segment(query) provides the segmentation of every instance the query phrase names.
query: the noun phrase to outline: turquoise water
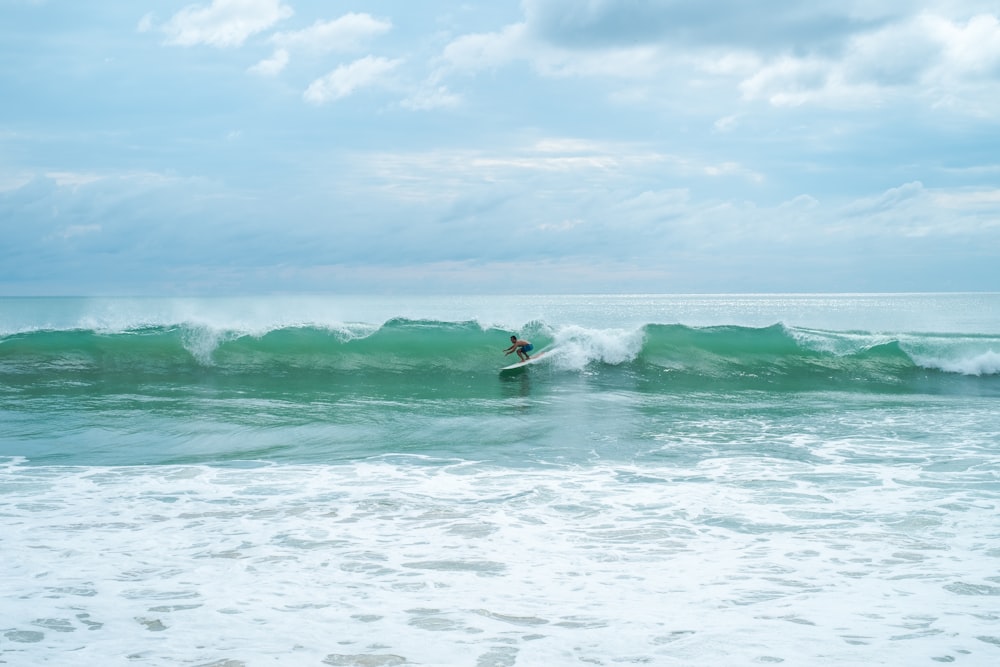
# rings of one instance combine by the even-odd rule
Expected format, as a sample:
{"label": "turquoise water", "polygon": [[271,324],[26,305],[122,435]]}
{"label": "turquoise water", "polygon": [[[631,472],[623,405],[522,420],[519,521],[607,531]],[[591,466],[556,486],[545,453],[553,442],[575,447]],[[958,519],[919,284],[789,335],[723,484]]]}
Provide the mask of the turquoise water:
{"label": "turquoise water", "polygon": [[[281,297],[197,299],[0,299],[0,522],[6,567],[0,577],[0,659],[15,664],[419,664],[433,665],[676,664],[994,664],[1000,649],[1000,522],[1000,294],[814,295],[435,297]],[[538,364],[501,374],[511,332],[548,351]]]}

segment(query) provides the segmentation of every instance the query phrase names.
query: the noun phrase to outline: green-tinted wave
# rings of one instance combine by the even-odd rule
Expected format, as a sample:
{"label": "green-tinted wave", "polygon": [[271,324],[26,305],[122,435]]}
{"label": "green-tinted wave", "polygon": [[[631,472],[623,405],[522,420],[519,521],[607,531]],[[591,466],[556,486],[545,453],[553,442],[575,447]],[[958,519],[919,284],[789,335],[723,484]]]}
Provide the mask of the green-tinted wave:
{"label": "green-tinted wave", "polygon": [[[205,382],[217,378],[239,378],[250,392],[256,382],[271,387],[285,379],[313,379],[318,386],[330,381],[361,388],[375,384],[391,395],[393,381],[404,387],[418,378],[421,387],[468,385],[497,376],[499,368],[514,359],[502,354],[511,332],[474,323],[394,319],[380,326],[346,325],[336,328],[301,326],[251,333],[179,325],[110,332],[87,330],[39,331],[20,333],[0,339],[0,382],[15,387],[72,382]],[[539,322],[520,333],[531,338],[537,349],[550,348],[546,360],[523,371],[553,380],[571,374],[591,378],[602,391],[620,385],[652,391],[711,391],[715,389],[925,391],[966,391],[997,393],[1000,380],[1000,338],[981,335],[879,334],[798,329],[781,325],[759,328],[731,326],[697,328],[678,324],[649,324],[639,330],[615,331],[568,327],[556,331]]]}
{"label": "green-tinted wave", "polygon": [[[846,339],[854,336],[826,333],[823,340],[777,325],[765,328],[728,327],[692,328],[680,325],[647,327],[647,337],[638,361],[644,375],[655,377],[654,369],[661,370],[660,383],[665,385],[671,383],[694,387],[713,385],[728,388],[757,388],[775,390],[871,389],[914,388],[930,376],[948,375],[939,369],[923,367],[905,351],[898,340],[876,343],[856,341],[851,346]],[[830,338],[838,338],[839,351],[829,348]]]}

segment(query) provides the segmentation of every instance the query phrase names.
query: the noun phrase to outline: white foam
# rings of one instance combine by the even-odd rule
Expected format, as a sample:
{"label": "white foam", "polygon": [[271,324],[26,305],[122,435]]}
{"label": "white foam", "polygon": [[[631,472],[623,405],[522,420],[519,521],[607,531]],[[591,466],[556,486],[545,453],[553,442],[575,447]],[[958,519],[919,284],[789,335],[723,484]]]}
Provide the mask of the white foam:
{"label": "white foam", "polygon": [[995,375],[1000,374],[1000,354],[991,349],[981,353],[957,359],[938,358],[915,355],[915,361],[922,367],[942,370],[948,372],[974,376]]}
{"label": "white foam", "polygon": [[827,331],[785,326],[785,330],[799,345],[815,351],[840,356],[848,356],[882,345],[898,341],[898,336],[892,335],[856,332]]}
{"label": "white foam", "polygon": [[599,329],[569,326],[560,329],[554,333],[554,344],[558,349],[558,363],[561,368],[579,370],[594,362],[613,364],[621,364],[635,359],[641,351],[644,340],[644,333],[642,329]]}
{"label": "white foam", "polygon": [[0,629],[4,659],[13,664],[115,664],[125,657],[157,664],[273,663],[278,664],[542,664],[751,664],[783,661],[788,664],[915,664],[949,657],[984,665],[995,648],[978,638],[994,636],[995,567],[983,550],[996,548],[994,500],[970,494],[968,476],[854,463],[848,475],[842,462],[812,464],[766,457],[723,456],[691,466],[603,466],[524,471],[396,457],[338,466],[66,468],[0,468],[0,494],[5,566],[0,572]]}

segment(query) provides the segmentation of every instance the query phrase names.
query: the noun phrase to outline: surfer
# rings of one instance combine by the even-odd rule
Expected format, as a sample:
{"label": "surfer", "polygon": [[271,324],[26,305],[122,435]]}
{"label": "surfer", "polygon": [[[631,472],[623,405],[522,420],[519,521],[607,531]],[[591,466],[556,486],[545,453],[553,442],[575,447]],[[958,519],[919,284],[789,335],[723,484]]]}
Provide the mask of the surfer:
{"label": "surfer", "polygon": [[514,334],[510,338],[512,345],[505,350],[505,356],[515,351],[522,362],[531,358],[528,353],[533,350],[533,346],[530,341],[518,339]]}

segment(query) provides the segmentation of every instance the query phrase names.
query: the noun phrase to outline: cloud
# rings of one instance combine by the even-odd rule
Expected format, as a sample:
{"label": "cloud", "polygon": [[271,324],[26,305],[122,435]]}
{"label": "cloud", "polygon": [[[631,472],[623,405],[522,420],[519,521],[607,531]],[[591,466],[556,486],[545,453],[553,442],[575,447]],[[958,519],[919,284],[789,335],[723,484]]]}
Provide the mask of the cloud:
{"label": "cloud", "polygon": [[1000,230],[1000,188],[929,189],[919,182],[912,182],[887,190],[877,196],[861,198],[844,207],[835,227],[858,238],[880,236],[907,238],[935,237],[940,238],[956,237],[983,238]]}
{"label": "cloud", "polygon": [[889,189],[877,196],[860,199],[849,206],[846,211],[854,215],[871,215],[896,208],[901,204],[917,198],[922,198],[926,192],[922,182],[914,181],[895,188]]}
{"label": "cloud", "polygon": [[738,127],[740,122],[740,117],[737,113],[732,115],[728,115],[718,119],[713,124],[714,130],[719,133],[727,133],[732,131]]}
{"label": "cloud", "polygon": [[[530,145],[499,150],[439,150],[408,153],[372,153],[354,159],[356,173],[366,172],[375,179],[408,186],[412,184],[432,197],[440,195],[426,190],[430,183],[444,185],[446,190],[457,194],[475,184],[510,182],[526,178],[539,185],[538,179],[547,175],[560,179],[569,174],[575,182],[591,178],[601,182],[616,177],[627,179],[647,168],[672,161],[670,157],[640,147],[618,144],[608,144],[564,138],[541,139]],[[409,187],[404,187],[399,192],[409,192]]]}
{"label": "cloud", "polygon": [[302,30],[279,32],[272,36],[271,41],[279,47],[287,50],[302,49],[317,53],[354,51],[364,46],[370,39],[386,33],[392,29],[391,21],[377,19],[366,13],[349,13],[334,20],[328,21],[318,21],[311,26]]}
{"label": "cloud", "polygon": [[404,108],[416,111],[426,111],[441,108],[451,108],[456,107],[462,102],[462,96],[451,92],[445,85],[421,88],[399,103]]}
{"label": "cloud", "polygon": [[274,76],[281,72],[287,65],[290,59],[288,51],[284,49],[277,49],[270,58],[262,60],[247,70],[251,73],[263,76]]}
{"label": "cloud", "polygon": [[[856,37],[847,44],[842,62],[843,78],[849,80],[875,83],[886,86],[896,86],[917,83],[926,69],[940,56],[940,47],[931,37],[920,19],[891,25],[870,33]],[[831,68],[837,66],[831,62]]]}
{"label": "cloud", "polygon": [[68,186],[73,187],[92,183],[101,180],[103,177],[97,174],[79,172],[62,171],[58,172],[48,172],[44,175],[53,181],[59,186]]}
{"label": "cloud", "polygon": [[[487,187],[528,188],[537,192],[552,190],[563,196],[567,193],[583,193],[589,196],[601,191],[628,190],[647,182],[697,182],[722,181],[755,187],[766,181],[764,174],[735,160],[712,161],[699,156],[684,156],[658,151],[641,144],[622,142],[606,142],[568,137],[547,137],[524,144],[495,149],[432,150],[428,151],[359,154],[350,158],[352,176],[368,187],[378,187],[384,198],[412,202],[457,199],[476,188]],[[580,202],[569,202],[568,206],[580,206]]]}
{"label": "cloud", "polygon": [[764,99],[776,106],[814,104],[845,108],[863,108],[896,100],[925,99],[935,106],[945,105],[970,113],[985,115],[1000,109],[997,101],[1000,84],[1000,21],[993,15],[977,15],[963,22],[924,12],[918,16],[851,37],[836,58],[820,55],[783,55],[767,62],[739,85],[746,100]]}
{"label": "cloud", "polygon": [[648,77],[661,70],[664,64],[658,49],[645,45],[616,49],[572,50],[538,41],[526,23],[510,24],[497,32],[464,35],[455,39],[446,46],[439,60],[442,74],[447,73],[473,74],[479,71],[499,69],[517,61],[529,61],[541,75],[552,77],[594,76],[630,79]]}
{"label": "cloud", "polygon": [[472,75],[526,61],[541,77],[619,80],[625,87],[607,91],[608,99],[622,106],[649,106],[667,103],[678,94],[703,95],[707,103],[718,102],[709,91],[735,93],[737,104],[763,101],[775,107],[810,106],[854,110],[913,103],[986,117],[1000,112],[1000,21],[995,13],[963,14],[973,7],[939,3],[922,12],[891,2],[772,2],[766,12],[743,0],[723,0],[709,4],[696,0],[524,0],[524,20],[493,32],[462,35],[452,40],[442,51],[436,76]]}
{"label": "cloud", "polygon": [[937,192],[933,194],[933,202],[943,209],[959,213],[970,211],[988,213],[994,216],[991,226],[1000,226],[1000,189],[965,189],[967,190]]}
{"label": "cloud", "polygon": [[142,17],[137,25],[137,31],[141,33],[148,32],[153,29],[154,25],[155,18],[153,13],[147,13]]}
{"label": "cloud", "polygon": [[583,220],[579,219],[565,219],[557,223],[543,223],[538,226],[539,231],[543,231],[562,233],[567,232],[583,224]]}
{"label": "cloud", "polygon": [[962,73],[968,76],[980,76],[991,79],[1000,78],[1000,20],[994,15],[981,14],[973,17],[963,25],[938,16],[922,15],[919,20],[924,26],[929,36],[941,44],[944,57],[943,66],[950,70]]}
{"label": "cloud", "polygon": [[350,52],[360,48],[369,40],[392,29],[391,21],[378,20],[367,14],[349,13],[337,19],[329,21],[318,21],[311,26],[302,30],[277,32],[268,40],[277,46],[272,56],[259,62],[248,70],[250,73],[266,76],[275,76],[287,67],[290,61],[292,51],[303,51],[315,54],[323,54],[331,52]]}
{"label": "cloud", "polygon": [[[128,276],[138,292],[182,280],[184,285],[213,284],[213,289],[252,290],[269,282],[240,281],[239,276],[281,276],[280,284],[291,289],[341,283],[310,280],[311,273],[333,270],[354,281],[348,266],[380,275],[377,267],[418,275],[444,264],[493,267],[482,275],[484,290],[513,267],[555,264],[587,274],[605,266],[579,285],[619,286],[624,266],[644,277],[635,284],[648,290],[665,266],[689,276],[691,289],[733,287],[730,281],[711,282],[718,272],[768,261],[769,270],[747,286],[761,286],[777,267],[792,272],[815,261],[850,268],[860,246],[873,258],[907,252],[936,263],[961,262],[970,247],[994,247],[1000,230],[1000,191],[995,188],[929,189],[914,181],[841,206],[804,194],[774,206],[763,206],[718,194],[708,198],[691,188],[635,185],[635,172],[614,173],[599,167],[578,164],[568,181],[546,164],[481,164],[479,173],[463,173],[451,197],[438,197],[437,174],[426,172],[434,155],[420,154],[385,179],[389,186],[407,178],[426,178],[416,186],[426,199],[373,198],[370,191],[354,187],[372,177],[363,173],[294,203],[266,192],[242,199],[216,182],[119,175],[75,185],[76,178],[44,178],[0,198],[0,220],[33,219],[33,225],[6,225],[7,246],[0,249],[5,271],[37,281],[56,279],[88,291],[104,276]],[[625,153],[624,147],[563,138],[543,139],[520,150],[525,159]],[[438,156],[435,169],[453,177],[486,156],[473,152]],[[503,185],[480,178],[488,173],[511,180]],[[115,267],[106,274],[87,269],[97,263]],[[385,284],[405,289],[409,282],[402,277]],[[350,219],[364,224],[333,224]],[[357,155],[345,158],[354,166]]]}
{"label": "cloud", "polygon": [[852,108],[857,108],[870,105],[879,92],[875,83],[848,82],[844,80],[843,74],[833,62],[818,58],[800,58],[784,56],[765,65],[757,72],[738,84],[745,100],[765,100],[774,106],[782,107],[797,106],[810,103]]}
{"label": "cloud", "polygon": [[[182,46],[192,46],[203,44],[220,48],[241,46],[247,38],[270,28],[277,23],[293,15],[293,9],[279,0],[215,0],[208,6],[190,5],[177,13],[161,27],[167,36],[167,43]],[[140,24],[140,30],[149,29],[150,23],[145,17]]]}
{"label": "cloud", "polygon": [[764,176],[757,172],[748,169],[736,162],[732,161],[728,161],[717,164],[709,164],[702,168],[704,172],[707,176],[715,177],[728,176],[741,176],[755,183],[760,183],[764,181]]}
{"label": "cloud", "polygon": [[615,48],[645,44],[658,44],[681,48],[692,46],[741,48],[773,53],[792,49],[823,50],[832,48],[846,36],[872,27],[885,20],[870,9],[864,13],[853,11],[849,3],[818,0],[814,2],[772,1],[765,7],[742,0],[716,0],[710,3],[696,0],[525,0],[525,13],[532,32],[542,41],[572,49]]}
{"label": "cloud", "polygon": [[383,77],[401,64],[402,60],[392,60],[380,57],[368,56],[346,65],[342,65],[326,75],[312,82],[303,95],[304,99],[309,102],[318,105],[337,100],[349,96],[360,88],[370,87],[379,85]]}
{"label": "cloud", "polygon": [[445,69],[455,71],[468,73],[502,67],[518,59],[526,56],[530,45],[526,41],[525,24],[512,24],[497,32],[472,34],[465,35],[455,39],[446,46],[440,59]]}

